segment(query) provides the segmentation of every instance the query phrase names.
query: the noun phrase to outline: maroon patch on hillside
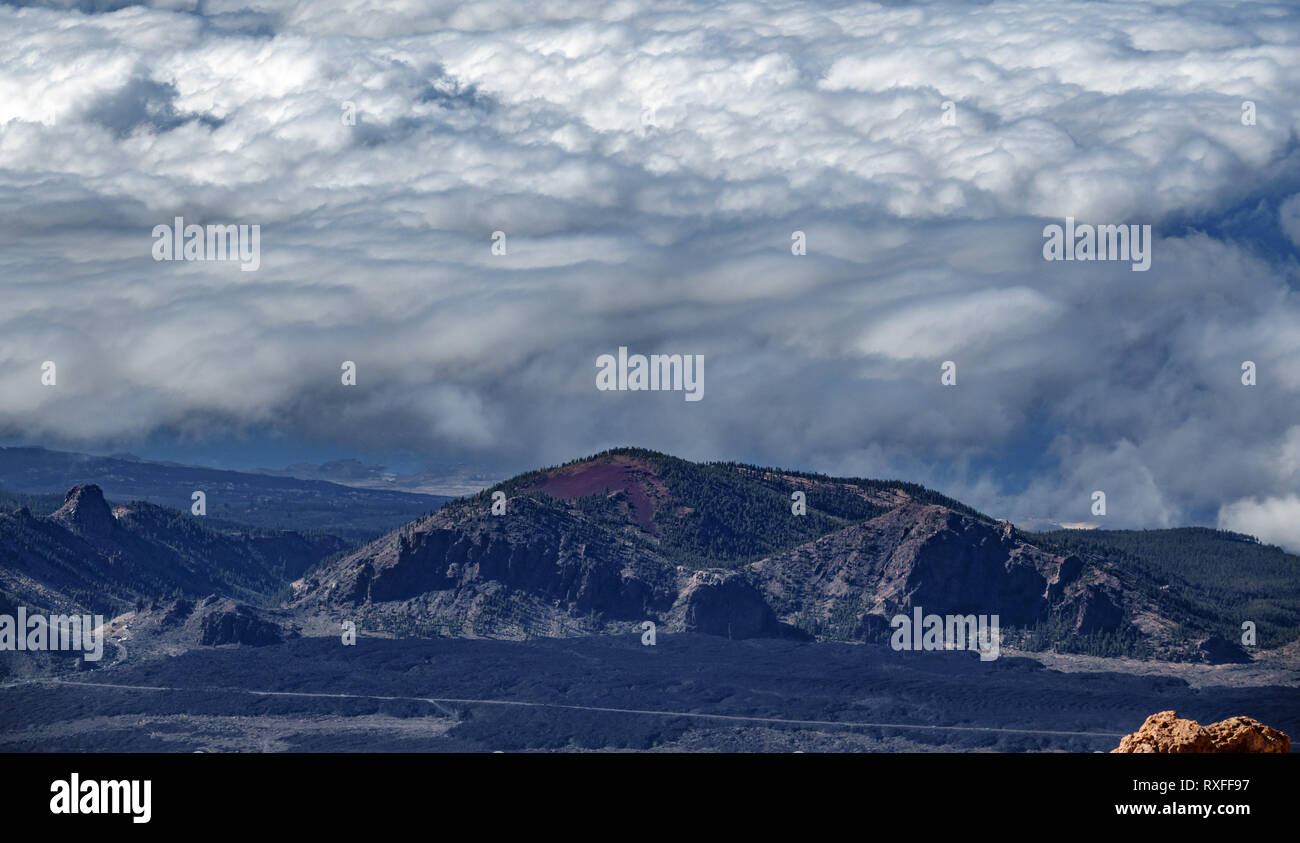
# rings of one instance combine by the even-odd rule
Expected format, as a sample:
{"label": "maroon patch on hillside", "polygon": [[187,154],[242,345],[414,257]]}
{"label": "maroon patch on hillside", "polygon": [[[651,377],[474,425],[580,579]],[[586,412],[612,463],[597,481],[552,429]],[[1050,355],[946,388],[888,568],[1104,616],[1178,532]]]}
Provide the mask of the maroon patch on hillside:
{"label": "maroon patch on hillside", "polygon": [[616,459],[583,464],[561,469],[527,490],[540,491],[556,498],[571,502],[582,496],[622,491],[626,494],[637,525],[646,532],[654,532],[654,503],[652,498],[667,495],[648,465],[624,459]]}

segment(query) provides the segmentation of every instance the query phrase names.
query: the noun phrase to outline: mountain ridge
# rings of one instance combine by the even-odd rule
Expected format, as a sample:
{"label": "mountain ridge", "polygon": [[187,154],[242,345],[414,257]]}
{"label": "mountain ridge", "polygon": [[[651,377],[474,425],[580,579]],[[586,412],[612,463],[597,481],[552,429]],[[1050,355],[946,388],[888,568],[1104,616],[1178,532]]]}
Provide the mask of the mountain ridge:
{"label": "mountain ridge", "polygon": [[306,535],[293,531],[247,531],[233,534],[213,530],[186,513],[140,501],[111,507],[98,486],[83,483],[68,490],[63,506],[48,516],[37,516],[25,507],[0,515],[0,589],[10,602],[38,608],[116,613],[128,609],[133,603],[175,594],[199,598],[216,592],[252,603],[268,603],[286,581],[322,558],[348,547],[342,539],[327,535]]}
{"label": "mountain ridge", "polygon": [[[644,449],[620,448],[520,475],[457,502],[320,567],[296,584],[292,605],[317,611],[357,615],[381,628],[449,634],[511,637],[623,630],[647,619],[673,630],[725,629],[734,636],[785,634],[853,641],[881,640],[892,614],[922,607],[928,612],[999,614],[1010,629],[1010,642],[1029,646],[1073,646],[1110,654],[1204,658],[1188,630],[1227,635],[1226,618],[1194,602],[1161,600],[1151,571],[1126,569],[1120,553],[1034,544],[1033,536],[924,487],[898,481],[840,478],[733,463],[694,463]],[[1270,640],[1300,634],[1300,595],[1287,594],[1269,627]],[[806,511],[793,515],[793,492],[804,492]],[[496,494],[505,494],[505,515],[491,515]]]}
{"label": "mountain ridge", "polygon": [[[115,611],[161,600],[221,598],[286,613],[269,616],[322,629],[352,619],[365,631],[398,635],[521,638],[636,632],[648,620],[669,632],[861,642],[886,642],[893,616],[922,609],[926,614],[999,616],[1003,644],[1020,649],[1223,662],[1251,660],[1237,640],[1243,619],[1258,626],[1259,646],[1273,648],[1300,638],[1300,558],[1241,535],[1192,528],[1158,531],[1065,531],[1031,534],[921,486],[900,481],[843,478],[729,462],[695,463],[645,449],[620,448],[522,474],[418,517],[361,545],[326,534],[239,527],[142,501],[110,506],[99,487],[80,483],[62,497],[0,494],[18,508],[0,515],[0,590],[8,601],[48,607],[83,606]],[[33,515],[28,505],[37,503],[49,514]]]}
{"label": "mountain ridge", "polygon": [[382,534],[432,510],[450,499],[444,496],[347,486],[323,480],[289,477],[146,460],[131,456],[104,457],[33,447],[0,447],[0,490],[29,495],[62,494],[73,485],[94,484],[113,500],[140,500],[181,510],[190,510],[194,491],[205,492],[207,516],[248,526],[299,530],[325,529],[353,541],[364,541]]}

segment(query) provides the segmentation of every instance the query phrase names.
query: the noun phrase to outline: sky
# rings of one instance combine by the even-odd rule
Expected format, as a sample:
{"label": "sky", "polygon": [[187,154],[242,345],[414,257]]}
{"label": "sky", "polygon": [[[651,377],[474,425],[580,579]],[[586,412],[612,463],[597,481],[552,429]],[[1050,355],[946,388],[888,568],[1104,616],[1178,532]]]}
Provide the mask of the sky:
{"label": "sky", "polygon": [[[471,2],[0,3],[0,441],[245,468],[353,457],[409,470],[428,462],[464,462],[506,475],[629,444],[697,460],[731,460],[924,483],[999,517],[1146,529],[1197,523],[1239,530],[1300,550],[1300,6],[1267,2],[737,2],[494,0]],[[1078,223],[1151,226],[1150,263],[1044,260],[1044,226]],[[627,353],[703,355],[703,393],[597,390],[598,357]],[[259,262],[155,260],[155,226],[185,223],[259,225]],[[356,386],[342,385],[342,362],[356,363]],[[1106,515],[1093,514],[1094,491],[1106,493]],[[1255,385],[1243,384],[1243,362],[1255,363]],[[942,383],[944,362],[955,363],[956,384]],[[45,362],[56,363],[56,383],[42,383]]]}

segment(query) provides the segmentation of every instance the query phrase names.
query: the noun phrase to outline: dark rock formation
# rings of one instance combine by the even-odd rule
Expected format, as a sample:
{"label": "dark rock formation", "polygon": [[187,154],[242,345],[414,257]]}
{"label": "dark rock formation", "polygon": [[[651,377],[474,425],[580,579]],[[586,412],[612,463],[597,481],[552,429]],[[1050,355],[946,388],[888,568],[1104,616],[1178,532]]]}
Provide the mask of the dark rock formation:
{"label": "dark rock formation", "polygon": [[1070,617],[1076,632],[1114,629],[1123,622],[1118,583],[1074,556],[1062,557],[1047,553],[1023,541],[1009,524],[989,522],[937,505],[907,503],[877,518],[842,530],[750,566],[758,583],[782,622],[793,623],[809,613],[831,626],[837,637],[860,638],[883,629],[891,615],[918,607],[931,614],[998,614],[1002,626],[1030,626],[1056,611]]}
{"label": "dark rock formation", "polygon": [[773,611],[764,600],[762,594],[742,575],[733,571],[710,569],[695,572],[689,577],[669,615],[669,629],[723,636],[740,639],[775,635],[779,633],[779,625]]}
{"label": "dark rock formation", "polygon": [[524,497],[511,501],[508,517],[442,512],[379,539],[306,580],[302,602],[317,607],[355,607],[367,604],[407,604],[408,614],[425,620],[430,613],[446,624],[459,629],[468,613],[474,613],[479,634],[492,634],[496,622],[516,629],[519,617],[493,617],[482,605],[499,604],[502,586],[530,608],[524,613],[544,628],[557,617],[598,615],[606,621],[639,621],[669,611],[678,594],[676,569],[638,545],[599,528],[555,502]]}
{"label": "dark rock formation", "polygon": [[207,646],[230,644],[239,644],[251,646],[262,646],[279,643],[283,636],[278,625],[259,616],[252,608],[228,599],[209,597],[196,606],[193,614],[187,623],[197,628],[197,643]]}
{"label": "dark rock formation", "polygon": [[1211,664],[1249,663],[1253,659],[1241,645],[1235,643],[1218,634],[1195,642],[1194,656],[1200,661]]}
{"label": "dark rock formation", "polygon": [[111,537],[116,526],[116,522],[99,486],[95,485],[78,485],[70,489],[65,496],[64,504],[50,516],[71,532],[89,540],[105,540]]}

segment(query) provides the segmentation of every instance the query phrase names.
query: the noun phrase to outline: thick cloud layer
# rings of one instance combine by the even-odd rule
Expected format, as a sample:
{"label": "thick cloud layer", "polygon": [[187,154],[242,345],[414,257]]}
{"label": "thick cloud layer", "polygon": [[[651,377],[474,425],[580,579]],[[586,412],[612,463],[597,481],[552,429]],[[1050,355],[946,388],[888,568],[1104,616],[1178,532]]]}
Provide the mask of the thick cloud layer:
{"label": "thick cloud layer", "polygon": [[[1285,3],[1067,2],[923,3],[413,2],[396,3],[53,4],[0,10],[0,395],[0,435],[71,447],[139,441],[162,430],[201,441],[259,429],[360,454],[423,450],[517,470],[628,443],[696,458],[724,458],[926,482],[1000,516],[1153,527],[1216,522],[1298,546],[1293,527],[1300,470],[1300,310],[1296,250],[1300,237],[1300,11]],[[679,392],[598,392],[595,359],[623,345],[632,352],[705,355],[704,400],[688,403]],[[1045,262],[1042,228],[1069,216],[1086,223],[1151,225],[1155,239],[1149,272],[1122,262]],[[231,262],[154,262],[152,230],[179,215],[189,222],[261,225],[261,267],[252,273]],[[340,384],[342,361],[357,363],[357,387]],[[41,385],[42,362],[57,363],[57,386]],[[940,384],[943,362],[957,364],[957,386]],[[1094,490],[1107,493],[1106,517],[1091,514]],[[792,255],[792,232],[806,234],[807,255]],[[1255,363],[1257,385],[1242,385],[1242,362]],[[492,253],[493,231],[506,233],[506,255]]]}

